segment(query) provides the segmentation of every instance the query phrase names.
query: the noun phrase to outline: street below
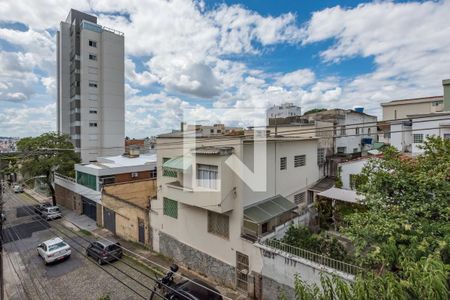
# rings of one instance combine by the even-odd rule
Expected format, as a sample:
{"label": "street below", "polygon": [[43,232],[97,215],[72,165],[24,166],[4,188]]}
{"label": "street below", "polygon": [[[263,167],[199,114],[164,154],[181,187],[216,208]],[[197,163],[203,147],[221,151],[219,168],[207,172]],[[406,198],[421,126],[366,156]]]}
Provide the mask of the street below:
{"label": "street below", "polygon": [[[5,289],[6,299],[101,299],[107,296],[111,299],[148,299],[154,284],[155,274],[149,269],[126,256],[122,259],[109,264],[100,266],[91,258],[86,257],[85,251],[90,242],[95,239],[89,234],[74,231],[64,226],[61,220],[46,221],[34,213],[33,206],[37,203],[24,193],[14,193],[8,189],[3,196],[6,219],[3,225],[3,256]],[[59,237],[69,244],[72,250],[71,258],[47,265],[38,254],[36,249],[39,244],[54,237]]]}

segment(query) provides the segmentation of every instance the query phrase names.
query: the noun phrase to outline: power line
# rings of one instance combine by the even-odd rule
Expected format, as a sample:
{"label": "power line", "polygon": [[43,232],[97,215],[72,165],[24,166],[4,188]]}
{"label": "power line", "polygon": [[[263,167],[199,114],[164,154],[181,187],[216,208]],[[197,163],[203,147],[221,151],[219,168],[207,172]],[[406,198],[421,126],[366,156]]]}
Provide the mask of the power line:
{"label": "power line", "polygon": [[[156,266],[167,271],[171,271],[168,268],[145,257],[133,251],[132,251],[121,245],[120,246],[121,248],[126,251],[138,257],[151,263],[151,264]],[[188,281],[189,281],[194,284],[221,296],[226,299],[233,300],[230,298],[222,295],[211,289],[196,282],[189,278],[178,273],[173,274]],[[92,234],[104,240],[114,243],[114,241],[112,241],[96,233],[91,231]],[[70,220],[63,216],[61,219],[64,219],[78,228],[78,225],[74,223]],[[179,294],[179,292],[168,286],[165,287],[169,289],[175,292]],[[32,201],[38,202],[38,201],[31,197]],[[76,233],[75,233],[73,234],[80,235]],[[153,278],[152,280],[157,280]]]}
{"label": "power line", "polygon": [[[86,249],[86,247],[82,245],[82,244],[78,242],[66,233],[65,233],[60,229],[56,228],[56,226],[50,226],[49,222],[45,220],[40,216],[38,216],[38,219],[45,221],[49,227],[50,228],[52,228],[56,230],[84,249]],[[115,269],[131,279],[136,282],[144,288],[150,291],[153,291],[147,287],[140,282],[136,279],[127,274],[122,270],[118,268],[110,262],[106,261],[109,264]],[[119,261],[125,264],[130,267],[136,271],[140,272],[143,275],[156,282],[157,280],[137,269],[131,265],[123,261]],[[75,232],[69,231],[73,233],[87,242],[89,243],[91,242],[79,234]],[[13,199],[22,203],[24,203],[22,200],[14,196]],[[24,207],[25,210],[30,211],[34,214],[29,208]],[[62,224],[56,223],[62,227],[64,226]],[[83,254],[81,255],[87,258],[87,256]],[[82,252],[78,251],[74,246],[74,249],[81,253]],[[157,295],[162,297],[163,298],[160,294],[156,293]],[[143,296],[141,295],[134,290],[138,295]],[[114,256],[114,258],[118,259],[119,258]],[[43,224],[42,222],[38,220],[41,224]],[[29,213],[27,214],[31,216],[31,214]],[[113,277],[118,280],[117,277]],[[104,269],[99,266],[100,268],[104,270]]]}
{"label": "power line", "polygon": [[[99,266],[93,261],[87,258],[87,256],[78,249],[76,247],[72,247],[74,250],[81,254],[81,256],[85,257],[91,262],[107,273],[112,277],[127,287],[142,298],[147,299],[146,297],[142,295],[126,283],[121,280],[108,271],[106,269]],[[65,236],[73,242],[74,242],[79,245],[84,249],[82,245],[72,238],[67,234],[58,229],[58,228],[50,226],[49,222],[45,221],[49,227],[50,230],[54,233],[56,233],[51,229],[53,229],[59,232]],[[118,268],[109,262],[106,262],[109,264],[115,269],[122,273],[123,274],[127,277],[133,280],[142,285],[141,283]],[[13,200],[17,203],[19,202],[24,203],[23,201],[19,199],[12,195],[11,194]],[[40,217],[36,220],[43,225],[45,224],[40,220],[45,220]],[[25,206],[24,205],[24,209],[30,213],[30,209]],[[33,212],[31,213],[32,214],[28,213],[30,215],[34,214]],[[148,288],[143,286],[149,290]]]}

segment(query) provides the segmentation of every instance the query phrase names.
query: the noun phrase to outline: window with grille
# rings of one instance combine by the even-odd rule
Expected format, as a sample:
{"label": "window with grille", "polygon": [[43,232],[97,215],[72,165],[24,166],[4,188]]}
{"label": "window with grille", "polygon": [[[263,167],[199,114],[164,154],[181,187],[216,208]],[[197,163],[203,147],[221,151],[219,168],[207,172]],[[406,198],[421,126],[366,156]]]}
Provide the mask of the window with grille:
{"label": "window with grille", "polygon": [[208,232],[225,238],[229,238],[229,216],[222,214],[217,213],[210,211],[208,211]]}
{"label": "window with grille", "polygon": [[423,134],[413,134],[413,142],[416,143],[423,143]]}
{"label": "window with grille", "polygon": [[325,163],[325,149],[323,148],[318,148],[317,151],[317,161],[319,165],[323,165],[321,164]]}
{"label": "window with grille", "polygon": [[178,202],[174,200],[167,198],[164,197],[163,200],[163,214],[171,217],[177,219],[178,215]]}
{"label": "window with grille", "polygon": [[280,160],[280,170],[286,170],[287,168],[287,158],[285,157],[281,157]]}
{"label": "window with grille", "polygon": [[305,192],[300,192],[302,193],[299,193],[295,195],[294,196],[294,201],[296,204],[300,204],[304,202],[305,200]]}
{"label": "window with grille", "polygon": [[337,147],[337,153],[341,153],[341,154],[346,152],[346,147]]}
{"label": "window with grille", "polygon": [[218,166],[213,165],[197,164],[197,183],[199,187],[202,187],[212,189],[217,189],[218,181]]}
{"label": "window with grille", "polygon": [[297,155],[295,156],[294,157],[294,167],[298,167],[305,166],[306,162],[306,155]]}
{"label": "window with grille", "polygon": [[[177,174],[176,171],[171,170],[167,169],[164,169],[163,167],[163,176],[170,177],[172,177],[177,178]],[[163,158],[163,164],[169,160],[171,159],[169,158]]]}

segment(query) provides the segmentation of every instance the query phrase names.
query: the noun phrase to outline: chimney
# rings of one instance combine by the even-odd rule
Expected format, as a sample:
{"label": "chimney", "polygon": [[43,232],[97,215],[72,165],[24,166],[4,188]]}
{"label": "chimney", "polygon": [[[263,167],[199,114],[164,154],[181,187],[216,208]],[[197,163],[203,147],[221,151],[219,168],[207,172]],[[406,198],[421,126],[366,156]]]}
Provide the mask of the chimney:
{"label": "chimney", "polygon": [[449,112],[450,112],[450,79],[446,79],[442,81],[443,87],[444,109],[444,111]]}

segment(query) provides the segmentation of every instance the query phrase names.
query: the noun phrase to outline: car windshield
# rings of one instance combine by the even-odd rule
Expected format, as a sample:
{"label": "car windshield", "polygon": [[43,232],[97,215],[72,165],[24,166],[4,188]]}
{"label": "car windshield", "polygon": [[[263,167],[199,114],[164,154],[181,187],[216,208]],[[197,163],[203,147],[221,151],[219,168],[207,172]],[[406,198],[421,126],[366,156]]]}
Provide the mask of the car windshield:
{"label": "car windshield", "polygon": [[109,251],[113,251],[121,248],[116,244],[114,244],[107,247],[108,252]]}
{"label": "car windshield", "polygon": [[49,208],[49,212],[59,212],[59,208],[55,207],[56,208]]}
{"label": "car windshield", "polygon": [[51,245],[48,247],[48,251],[53,251],[66,246],[66,243],[62,242],[59,242],[59,243]]}

